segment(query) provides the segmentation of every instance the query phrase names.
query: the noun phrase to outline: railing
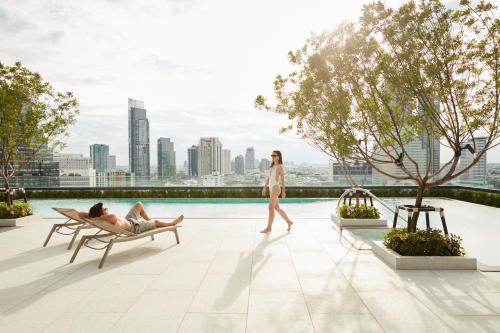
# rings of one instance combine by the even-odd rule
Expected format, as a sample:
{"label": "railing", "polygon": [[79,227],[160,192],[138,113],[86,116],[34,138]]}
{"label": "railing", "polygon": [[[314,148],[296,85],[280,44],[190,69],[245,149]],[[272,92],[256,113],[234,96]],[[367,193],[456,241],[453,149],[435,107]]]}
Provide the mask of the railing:
{"label": "railing", "polygon": [[[259,187],[263,185],[265,181],[265,177],[259,173],[255,175],[235,175],[204,177],[180,177],[174,178],[140,177],[129,176],[104,178],[71,176],[51,177],[41,176],[43,177],[35,176],[13,177],[10,182],[10,187],[20,187],[33,189],[38,188],[43,189],[60,188],[115,188],[119,189],[124,188],[171,188],[198,187],[202,188],[211,187],[229,188],[248,187]],[[341,188],[350,187],[343,177],[333,177],[322,175],[309,175],[305,176],[293,174],[287,175],[286,180],[286,185],[299,187],[310,188],[338,187]],[[451,186],[458,186],[462,188],[467,188],[479,191],[488,191],[500,189],[500,182],[493,178],[489,184],[470,184],[455,182],[451,182],[446,185]],[[370,181],[357,181],[360,187],[403,187],[416,188],[412,183],[392,183],[380,184]]]}

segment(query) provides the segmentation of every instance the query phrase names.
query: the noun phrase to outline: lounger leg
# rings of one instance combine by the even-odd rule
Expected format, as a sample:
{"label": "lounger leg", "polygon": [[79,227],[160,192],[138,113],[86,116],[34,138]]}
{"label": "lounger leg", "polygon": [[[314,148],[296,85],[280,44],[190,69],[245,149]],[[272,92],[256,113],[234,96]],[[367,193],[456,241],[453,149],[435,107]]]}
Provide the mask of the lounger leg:
{"label": "lounger leg", "polygon": [[43,245],[43,247],[47,247],[46,246],[48,243],[51,237],[55,230],[59,225],[60,224],[54,224],[45,241]]}
{"label": "lounger leg", "polygon": [[80,249],[83,245],[85,241],[88,238],[85,236],[83,236],[80,241],[72,256],[70,260],[70,263],[73,263]]}
{"label": "lounger leg", "polygon": [[174,232],[177,244],[181,243],[180,242],[178,234],[178,230],[176,229],[174,229]]}
{"label": "lounger leg", "polygon": [[151,240],[154,241],[154,235],[151,235]]}
{"label": "lounger leg", "polygon": [[69,244],[67,249],[70,250],[79,233],[81,229],[80,225],[75,231],[73,236]]}
{"label": "lounger leg", "polygon": [[114,240],[111,240],[108,245],[102,258],[98,267],[100,269],[102,268],[107,257],[113,245]]}

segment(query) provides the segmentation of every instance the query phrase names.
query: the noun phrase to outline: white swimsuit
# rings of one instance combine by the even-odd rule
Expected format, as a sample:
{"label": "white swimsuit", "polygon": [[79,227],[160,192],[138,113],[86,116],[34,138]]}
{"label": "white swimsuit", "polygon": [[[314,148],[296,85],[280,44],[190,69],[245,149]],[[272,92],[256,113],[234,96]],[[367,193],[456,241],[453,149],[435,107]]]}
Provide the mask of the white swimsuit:
{"label": "white swimsuit", "polygon": [[269,169],[269,187],[271,192],[274,187],[274,186],[278,186],[279,190],[279,194],[281,191],[281,179],[280,177],[277,181],[276,179],[277,165],[274,166]]}

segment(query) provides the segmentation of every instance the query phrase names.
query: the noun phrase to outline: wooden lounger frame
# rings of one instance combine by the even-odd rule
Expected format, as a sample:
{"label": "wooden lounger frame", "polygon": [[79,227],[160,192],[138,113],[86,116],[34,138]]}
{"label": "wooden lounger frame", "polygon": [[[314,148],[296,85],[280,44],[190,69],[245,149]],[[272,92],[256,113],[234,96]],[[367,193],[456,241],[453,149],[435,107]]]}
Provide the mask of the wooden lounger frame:
{"label": "wooden lounger frame", "polygon": [[[176,240],[176,244],[180,243],[178,232],[179,225],[167,227],[156,228],[142,233],[136,234],[117,227],[112,224],[102,220],[96,219],[82,219],[87,223],[100,230],[97,233],[92,235],[86,235],[82,237],[71,258],[69,263],[73,263],[81,247],[84,246],[96,250],[105,250],[100,262],[98,268],[102,268],[107,257],[111,249],[115,243],[118,243],[130,241],[150,236],[152,241],[154,239],[154,235],[160,233],[168,231],[174,233]],[[104,244],[101,248],[89,245],[90,240],[94,240]],[[104,231],[105,233],[100,233]]]}
{"label": "wooden lounger frame", "polygon": [[[46,247],[50,239],[54,232],[63,235],[73,235],[73,236],[67,248],[69,251],[72,247],[78,235],[82,229],[86,229],[95,228],[95,226],[89,224],[79,216],[79,212],[73,209],[69,208],[51,208],[68,219],[65,223],[58,223],[54,224],[45,241],[42,247]],[[64,230],[68,228],[68,231]]]}

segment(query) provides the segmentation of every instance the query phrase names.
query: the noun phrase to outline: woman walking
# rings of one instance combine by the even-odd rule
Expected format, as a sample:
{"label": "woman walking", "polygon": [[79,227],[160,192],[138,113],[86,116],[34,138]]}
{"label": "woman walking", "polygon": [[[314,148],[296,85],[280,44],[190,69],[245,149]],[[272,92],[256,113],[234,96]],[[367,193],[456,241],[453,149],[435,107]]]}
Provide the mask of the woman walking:
{"label": "woman walking", "polygon": [[283,199],[286,197],[285,189],[283,164],[282,159],[282,155],[280,151],[274,150],[271,155],[272,161],[270,167],[269,174],[267,178],[263,189],[262,190],[262,196],[265,197],[267,188],[268,186],[270,191],[269,208],[269,214],[267,227],[260,233],[269,233],[272,229],[272,225],[274,221],[275,211],[285,220],[288,225],[287,231],[290,231],[293,223],[279,205],[278,200],[280,193]]}

